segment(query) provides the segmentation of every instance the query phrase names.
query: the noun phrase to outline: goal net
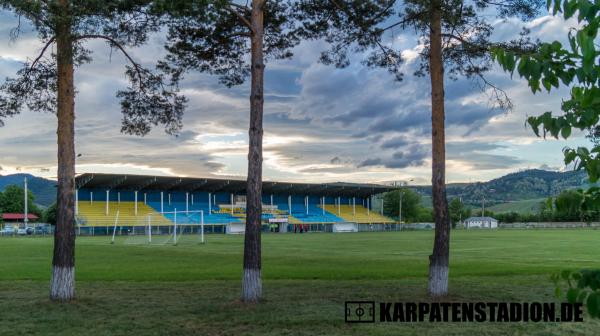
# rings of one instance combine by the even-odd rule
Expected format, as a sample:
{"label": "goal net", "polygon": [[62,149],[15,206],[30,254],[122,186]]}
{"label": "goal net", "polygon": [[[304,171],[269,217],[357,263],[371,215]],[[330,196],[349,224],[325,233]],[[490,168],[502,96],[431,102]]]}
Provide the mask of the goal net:
{"label": "goal net", "polygon": [[185,211],[159,212],[149,213],[143,217],[143,221],[138,220],[133,225],[124,219],[119,219],[119,213],[116,214],[115,222],[110,233],[111,243],[137,244],[160,245],[200,244],[205,243],[205,233],[218,232],[225,229],[214,224],[209,225],[205,225],[204,218],[204,211]]}

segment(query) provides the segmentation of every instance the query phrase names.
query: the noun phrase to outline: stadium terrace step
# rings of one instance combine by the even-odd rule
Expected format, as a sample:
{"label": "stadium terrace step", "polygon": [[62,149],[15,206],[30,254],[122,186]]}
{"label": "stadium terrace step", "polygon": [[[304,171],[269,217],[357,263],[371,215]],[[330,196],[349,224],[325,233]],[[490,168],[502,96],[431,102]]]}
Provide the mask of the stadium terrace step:
{"label": "stadium terrace step", "polygon": [[[344,221],[349,222],[353,222],[361,224],[382,223],[395,223],[395,221],[390,218],[373,211],[367,211],[367,208],[360,205],[356,205],[353,212],[353,205],[344,205],[339,205],[339,217],[343,218]],[[332,213],[338,214],[338,205],[326,204],[324,209]]]}
{"label": "stadium terrace step", "polygon": [[[197,211],[203,211],[204,223],[207,224],[225,224],[233,222],[242,222],[237,216],[232,216],[230,212],[226,212],[219,208],[218,205],[211,205],[209,210],[209,203],[188,203],[186,208],[186,202],[172,202],[169,204],[164,202],[162,208],[165,213],[164,216],[172,222],[175,220],[175,216],[173,212],[177,211],[177,224],[200,224],[200,213]],[[161,212],[161,206],[160,202],[148,202],[148,205],[152,207],[155,212]],[[186,210],[190,212],[189,214],[182,213],[186,211]]]}
{"label": "stadium terrace step", "polygon": [[138,202],[138,210],[136,215],[134,202],[108,202],[108,215],[106,212],[106,202],[79,202],[77,220],[78,224],[82,226],[113,226],[117,220],[117,211],[119,214],[117,225],[121,225],[136,226],[143,226],[147,225],[148,219],[148,215],[152,213],[152,225],[169,225],[172,223],[163,216],[156,214],[155,210],[143,203]]}
{"label": "stadium terrace step", "polygon": [[[164,203],[162,207],[163,213],[162,215],[160,202],[138,202],[138,210],[136,215],[134,202],[108,202],[109,210],[106,215],[106,202],[96,202],[92,203],[83,201],[78,204],[78,224],[82,226],[111,226],[115,225],[117,211],[119,212],[118,225],[129,226],[143,226],[148,225],[148,215],[151,214],[151,225],[172,225],[176,219],[178,224],[199,224],[201,220],[199,211],[203,210],[204,224],[218,224],[237,223],[245,221],[245,208],[235,208],[232,216],[230,208],[226,209],[212,204],[210,211],[207,203],[188,204],[187,209],[190,213],[186,213],[186,203],[180,202]],[[291,217],[288,204],[277,204],[277,211],[263,213],[262,218],[266,221],[270,218],[281,216],[289,216],[289,222],[293,224],[326,223],[335,223],[352,222],[364,224],[375,223],[395,223],[392,219],[372,211],[368,212],[366,208],[357,204],[354,212],[351,205],[341,205],[338,213],[338,206],[331,204],[326,204],[324,210],[319,205],[309,204],[308,211],[304,204],[292,204]],[[177,211],[177,217],[173,212]]]}

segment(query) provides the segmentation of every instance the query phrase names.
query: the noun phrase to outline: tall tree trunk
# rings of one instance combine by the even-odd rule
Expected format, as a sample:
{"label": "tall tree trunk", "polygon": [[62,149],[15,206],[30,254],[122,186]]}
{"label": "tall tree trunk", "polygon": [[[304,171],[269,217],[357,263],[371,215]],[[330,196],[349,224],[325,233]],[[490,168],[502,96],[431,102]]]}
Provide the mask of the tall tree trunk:
{"label": "tall tree trunk", "polygon": [[263,95],[264,81],[263,36],[263,12],[265,0],[252,0],[251,21],[252,28],[251,43],[251,81],[249,143],[247,189],[245,237],[242,294],[242,301],[249,303],[255,303],[259,301],[262,295],[261,264],[261,228],[262,198],[262,149],[263,127],[263,109],[264,99]]}
{"label": "tall tree trunk", "polygon": [[430,12],[430,58],[429,63],[432,95],[431,93],[432,111],[432,192],[435,222],[435,235],[433,252],[430,257],[429,274],[429,295],[436,297],[448,295],[449,251],[450,225],[448,213],[448,205],[446,196],[445,175],[445,127],[444,122],[445,118],[444,103],[444,74],[442,54],[441,23],[441,0],[432,0]]}
{"label": "tall tree trunk", "polygon": [[74,120],[74,110],[73,47],[71,32],[71,24],[69,4],[69,0],[59,0],[59,6],[61,7],[56,29],[58,84],[57,101],[57,117],[58,121],[57,134],[58,153],[57,214],[57,220],[54,238],[53,265],[50,295],[50,299],[54,301],[68,301],[75,298],[75,275],[74,271],[75,259],[74,201],[75,175]]}

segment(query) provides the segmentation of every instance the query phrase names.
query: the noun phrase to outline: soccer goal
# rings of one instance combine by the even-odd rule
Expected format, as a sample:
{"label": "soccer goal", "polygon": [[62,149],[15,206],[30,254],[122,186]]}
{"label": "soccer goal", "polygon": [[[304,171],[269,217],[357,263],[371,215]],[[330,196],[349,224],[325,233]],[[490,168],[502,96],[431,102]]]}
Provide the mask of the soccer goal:
{"label": "soccer goal", "polygon": [[[115,244],[115,241],[124,241],[125,244],[144,244],[161,245],[200,244],[205,243],[205,231],[207,228],[204,221],[204,210],[192,211],[175,211],[167,212],[157,212],[149,213],[143,217],[143,221],[138,220],[133,223],[136,225],[131,225],[123,218],[119,218],[119,213],[117,212],[111,236],[111,243]],[[117,236],[125,236],[124,239]]]}

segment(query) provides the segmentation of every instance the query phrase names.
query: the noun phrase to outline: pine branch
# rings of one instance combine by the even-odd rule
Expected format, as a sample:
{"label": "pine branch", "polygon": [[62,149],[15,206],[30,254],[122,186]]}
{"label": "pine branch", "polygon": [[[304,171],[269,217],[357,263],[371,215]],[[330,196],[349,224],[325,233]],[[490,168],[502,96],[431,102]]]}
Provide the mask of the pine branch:
{"label": "pine branch", "polygon": [[[252,33],[254,33],[254,30],[250,22],[251,21],[248,21],[246,17],[245,17],[236,10],[232,8],[228,7],[225,7],[225,11],[226,10],[231,13],[238,17],[243,24],[248,28],[249,28]],[[232,3],[230,3],[231,6],[235,5]],[[237,5],[237,6],[242,7],[244,6],[241,6]],[[248,9],[244,7],[246,10]]]}
{"label": "pine branch", "polygon": [[397,26],[403,26],[403,27],[410,22],[424,15],[429,13],[429,11],[420,11],[422,12],[417,12],[404,19],[379,30],[379,31],[383,32],[388,30]]}
{"label": "pine branch", "polygon": [[127,52],[123,46],[117,41],[110,36],[94,34],[88,34],[82,35],[77,37],[78,40],[85,39],[104,39],[108,41],[112,45],[116,46],[130,62],[135,70],[138,76],[140,83],[140,88],[144,89],[143,88],[143,78],[142,72],[146,71],[140,64],[133,60],[133,59]]}
{"label": "pine branch", "polygon": [[33,70],[37,63],[38,63],[45,53],[48,47],[55,41],[55,37],[52,37],[45,45],[40,53],[37,58],[33,61],[28,70],[26,74],[25,73],[26,76]]}
{"label": "pine branch", "polygon": [[[347,14],[351,21],[352,21],[367,34],[372,34],[374,33],[368,29],[370,28],[367,27],[354,17],[354,15],[347,10],[347,9],[343,7],[335,0],[330,0],[332,4],[340,10]],[[377,45],[382,51],[386,57],[390,58],[391,56],[384,46],[380,43],[379,39],[377,39],[376,42]]]}

